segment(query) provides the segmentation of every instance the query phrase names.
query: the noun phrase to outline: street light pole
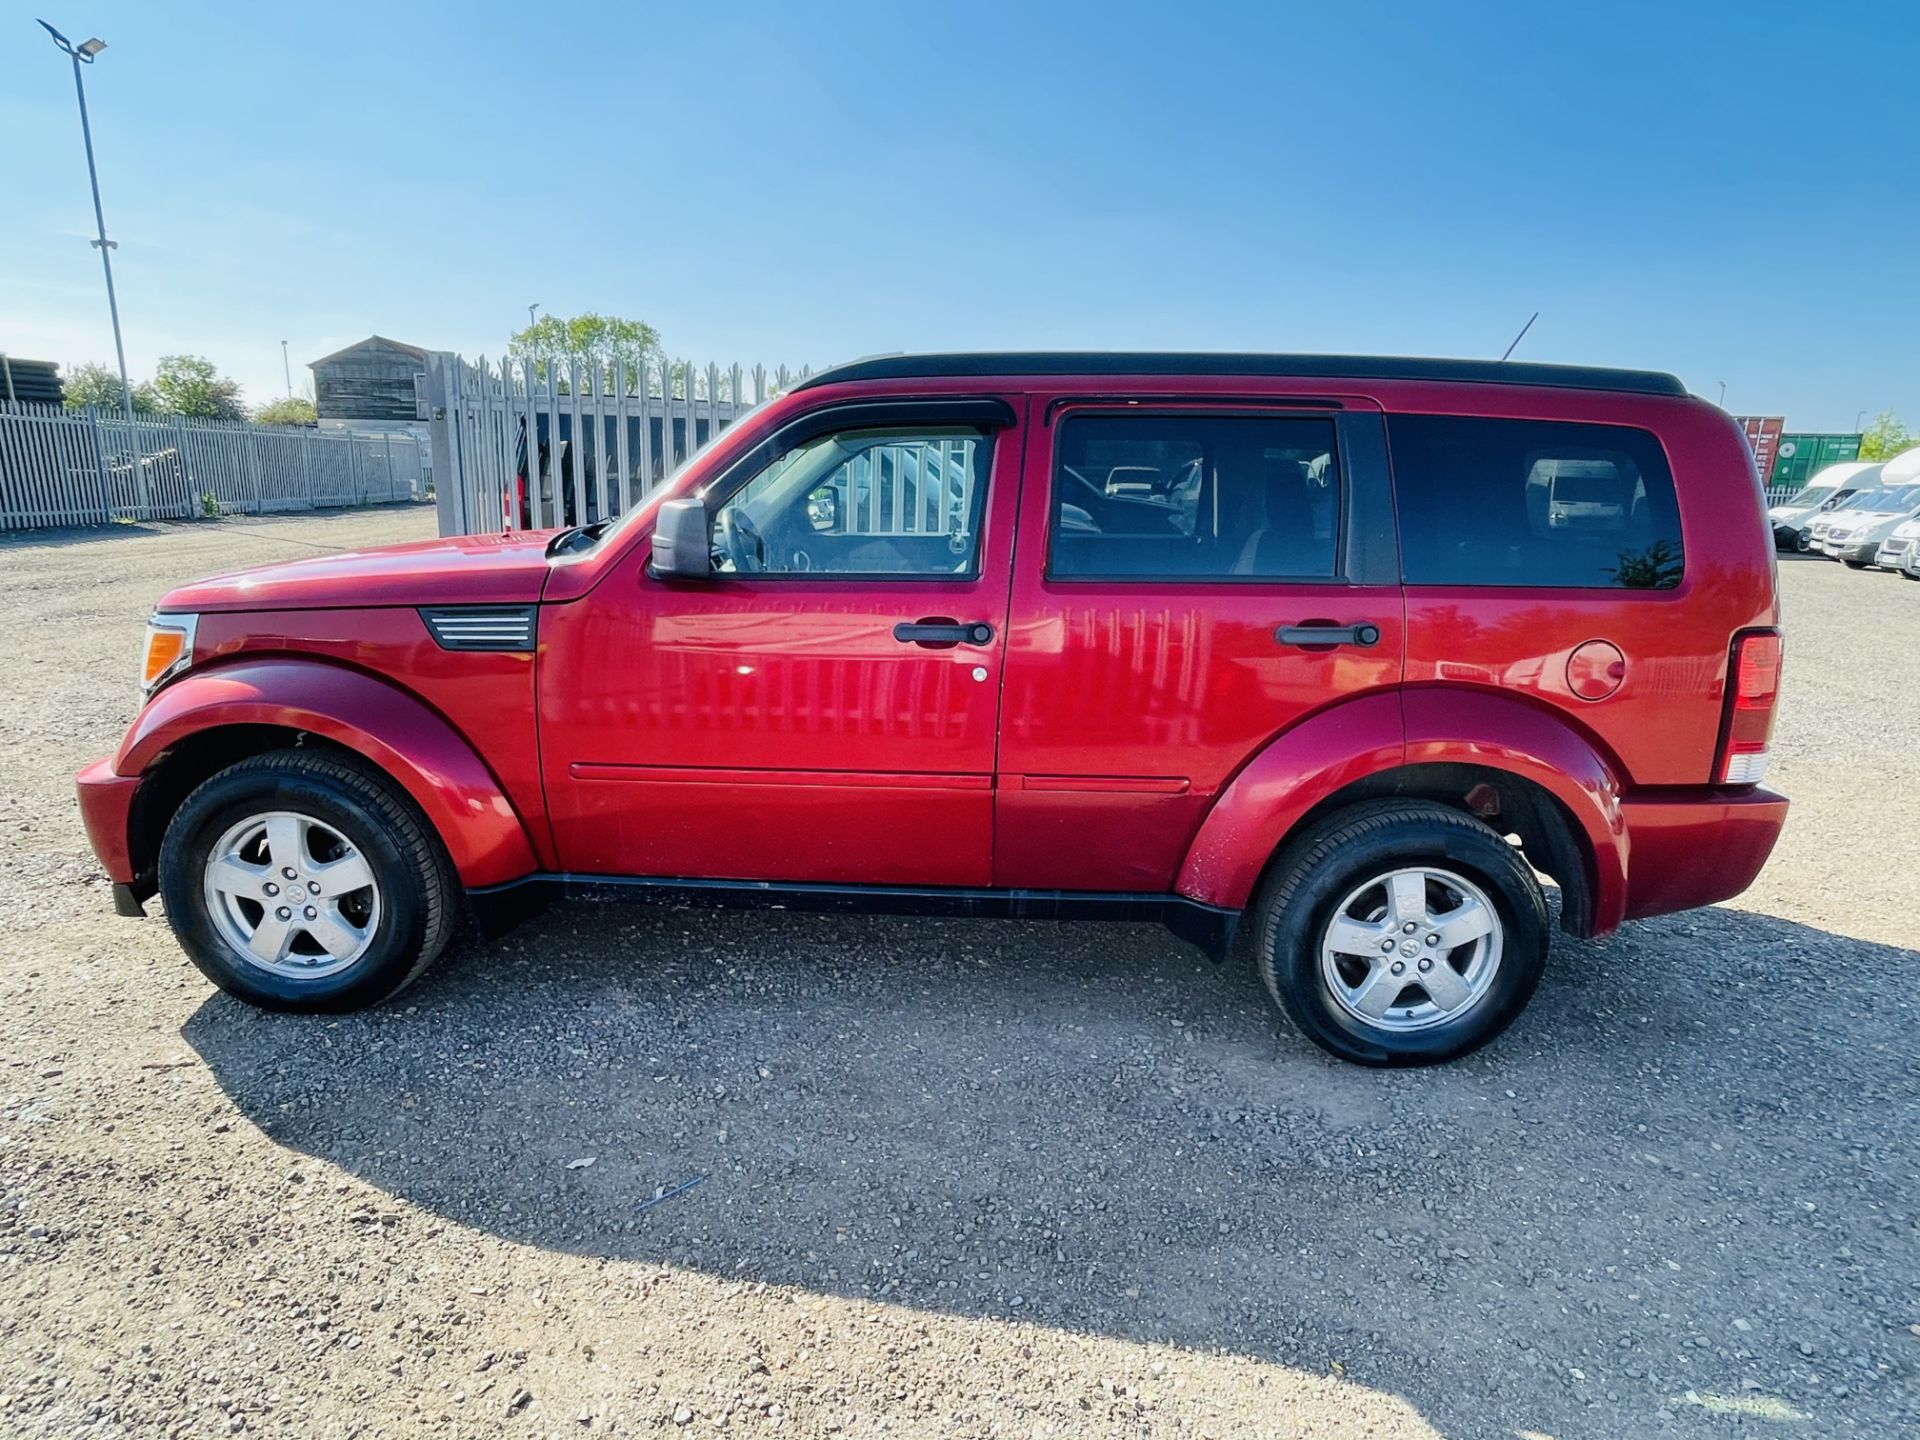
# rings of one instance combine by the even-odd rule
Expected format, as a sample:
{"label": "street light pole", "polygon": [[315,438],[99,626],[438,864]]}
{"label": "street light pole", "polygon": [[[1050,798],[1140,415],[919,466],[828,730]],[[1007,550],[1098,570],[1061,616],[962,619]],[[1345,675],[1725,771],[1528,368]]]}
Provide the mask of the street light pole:
{"label": "street light pole", "polygon": [[288,341],[283,339],[282,343],[283,351],[283,369],[286,379],[287,398],[293,398],[290,374],[290,361],[288,355]]}
{"label": "street light pole", "polygon": [[98,235],[92,243],[101,253],[122,388],[123,406],[126,419],[131,423],[134,414],[109,253],[117,244],[107,238],[97,177],[81,68],[83,61],[89,65],[106,46],[105,42],[93,37],[77,47],[45,20],[39,20],[58,47],[72,60]]}

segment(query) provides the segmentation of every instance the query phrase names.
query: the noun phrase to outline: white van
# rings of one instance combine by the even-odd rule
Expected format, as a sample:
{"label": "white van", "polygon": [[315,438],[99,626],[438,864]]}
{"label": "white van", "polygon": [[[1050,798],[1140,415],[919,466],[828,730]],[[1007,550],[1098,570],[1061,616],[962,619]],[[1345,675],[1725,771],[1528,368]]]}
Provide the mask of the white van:
{"label": "white van", "polygon": [[1833,511],[1820,515],[1810,527],[1810,548],[1858,569],[1874,564],[1882,542],[1890,538],[1898,527],[1920,515],[1920,483],[1883,487],[1859,493]]}
{"label": "white van", "polygon": [[1802,490],[1769,512],[1776,548],[1784,550],[1803,550],[1807,548],[1806,531],[1813,518],[1823,512],[1835,508],[1862,490],[1876,488],[1883,484],[1881,462],[1845,462],[1826,467],[1814,475]]}

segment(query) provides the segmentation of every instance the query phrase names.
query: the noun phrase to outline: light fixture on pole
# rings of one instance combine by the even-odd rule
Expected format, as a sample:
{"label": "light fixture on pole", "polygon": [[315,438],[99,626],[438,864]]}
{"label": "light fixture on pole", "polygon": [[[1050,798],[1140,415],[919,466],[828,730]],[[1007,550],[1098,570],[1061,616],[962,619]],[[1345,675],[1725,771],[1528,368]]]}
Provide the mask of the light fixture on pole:
{"label": "light fixture on pole", "polygon": [[101,253],[122,387],[123,407],[127,421],[133,420],[133,404],[122,339],[109,253],[117,246],[106,235],[94,157],[81,68],[82,63],[91,64],[100,52],[106,48],[106,42],[93,37],[76,46],[45,20],[39,20],[57,46],[72,60],[98,235],[92,243]]}
{"label": "light fixture on pole", "polygon": [[1864,408],[1857,412],[1854,430],[1857,432],[1862,432],[1864,417],[1867,412]]}
{"label": "light fixture on pole", "polygon": [[529,328],[535,323],[535,313],[540,308],[538,302],[527,305],[529,316]]}

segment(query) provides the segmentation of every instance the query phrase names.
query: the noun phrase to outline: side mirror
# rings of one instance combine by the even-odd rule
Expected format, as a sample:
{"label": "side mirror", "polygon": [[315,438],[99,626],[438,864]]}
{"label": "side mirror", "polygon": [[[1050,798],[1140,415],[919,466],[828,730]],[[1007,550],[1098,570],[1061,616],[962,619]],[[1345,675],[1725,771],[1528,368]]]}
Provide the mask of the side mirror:
{"label": "side mirror", "polygon": [[825,533],[837,530],[839,525],[839,499],[837,491],[830,485],[815,487],[808,495],[806,510],[810,527],[814,532]]}
{"label": "side mirror", "polygon": [[678,579],[704,579],[712,574],[712,556],[706,508],[698,498],[679,498],[662,502],[657,513],[651,548],[651,569],[656,576]]}

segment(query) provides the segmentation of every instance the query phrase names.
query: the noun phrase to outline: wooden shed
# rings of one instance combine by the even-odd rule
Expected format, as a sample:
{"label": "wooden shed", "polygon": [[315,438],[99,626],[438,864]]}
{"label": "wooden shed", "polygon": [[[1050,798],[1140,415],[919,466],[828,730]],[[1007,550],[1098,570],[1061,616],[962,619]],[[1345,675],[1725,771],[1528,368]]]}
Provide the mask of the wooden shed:
{"label": "wooden shed", "polygon": [[411,422],[419,419],[416,397],[416,376],[423,385],[427,353],[418,347],[375,335],[311,363],[317,414],[320,420]]}

